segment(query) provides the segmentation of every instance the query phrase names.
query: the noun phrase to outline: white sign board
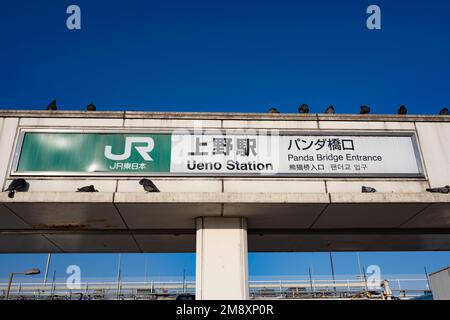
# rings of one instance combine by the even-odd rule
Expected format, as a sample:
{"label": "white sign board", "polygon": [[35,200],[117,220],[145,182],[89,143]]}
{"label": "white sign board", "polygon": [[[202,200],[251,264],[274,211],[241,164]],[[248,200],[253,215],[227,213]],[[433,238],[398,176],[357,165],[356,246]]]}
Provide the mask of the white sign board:
{"label": "white sign board", "polygon": [[22,130],[13,163],[13,174],[22,175],[121,175],[174,176],[273,176],[302,177],[423,177],[422,164],[414,133],[364,134],[356,135],[324,132],[314,133],[299,132],[281,133],[277,130],[249,131],[194,131],[184,130],[153,132],[131,131],[127,132],[63,131]]}
{"label": "white sign board", "polygon": [[423,170],[414,136],[410,135],[314,135],[310,134],[288,135],[219,135],[210,134],[184,135],[172,134],[172,152],[170,172],[176,174],[261,175],[318,176],[423,176]]}

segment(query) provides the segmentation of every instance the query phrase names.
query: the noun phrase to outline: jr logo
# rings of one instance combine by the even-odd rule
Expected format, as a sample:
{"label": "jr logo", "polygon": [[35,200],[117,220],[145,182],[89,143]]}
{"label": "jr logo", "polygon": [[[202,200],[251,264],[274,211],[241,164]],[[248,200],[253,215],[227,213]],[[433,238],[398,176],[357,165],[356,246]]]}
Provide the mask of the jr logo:
{"label": "jr logo", "polygon": [[131,155],[133,143],[146,143],[146,146],[135,146],[135,148],[141,156],[145,161],[153,161],[149,154],[153,150],[154,146],[154,140],[149,137],[127,137],[125,144],[124,153],[120,154],[112,154],[112,146],[105,146],[104,154],[106,158],[111,160],[120,161],[128,159]]}

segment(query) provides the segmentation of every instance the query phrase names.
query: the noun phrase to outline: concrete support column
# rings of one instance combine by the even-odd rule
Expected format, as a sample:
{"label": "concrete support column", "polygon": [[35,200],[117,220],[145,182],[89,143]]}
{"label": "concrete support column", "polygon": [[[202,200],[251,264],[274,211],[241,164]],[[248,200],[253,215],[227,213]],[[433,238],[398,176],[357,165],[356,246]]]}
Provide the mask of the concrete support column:
{"label": "concrete support column", "polygon": [[228,299],[243,300],[248,299],[249,294],[248,285],[248,259],[247,236],[247,223],[245,218],[203,217],[196,219],[196,299],[201,300],[213,300]]}

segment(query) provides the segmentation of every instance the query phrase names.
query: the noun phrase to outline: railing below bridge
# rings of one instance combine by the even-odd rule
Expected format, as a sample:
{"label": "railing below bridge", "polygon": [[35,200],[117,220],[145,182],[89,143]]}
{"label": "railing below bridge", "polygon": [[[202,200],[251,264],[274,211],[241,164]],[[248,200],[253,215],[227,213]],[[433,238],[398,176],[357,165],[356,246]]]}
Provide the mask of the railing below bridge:
{"label": "railing below bridge", "polygon": [[[62,299],[99,300],[133,299],[138,300],[174,299],[181,294],[195,294],[195,281],[191,280],[161,281],[122,281],[118,282],[113,280],[99,281],[94,279],[90,281],[83,281],[76,287],[71,287],[65,281],[57,281],[49,283],[34,283],[17,281],[11,285],[9,299],[27,299],[46,300],[51,299],[58,300]],[[249,281],[250,299],[258,299],[381,299],[383,295],[383,287],[372,288],[366,279],[359,276],[351,276],[345,277],[341,276],[334,280],[327,277],[317,277],[311,280],[303,278],[256,280]],[[394,298],[403,299],[409,299],[419,297],[429,293],[430,289],[426,278],[414,276],[406,277],[387,277]],[[7,285],[6,281],[0,284],[0,300],[5,297]]]}

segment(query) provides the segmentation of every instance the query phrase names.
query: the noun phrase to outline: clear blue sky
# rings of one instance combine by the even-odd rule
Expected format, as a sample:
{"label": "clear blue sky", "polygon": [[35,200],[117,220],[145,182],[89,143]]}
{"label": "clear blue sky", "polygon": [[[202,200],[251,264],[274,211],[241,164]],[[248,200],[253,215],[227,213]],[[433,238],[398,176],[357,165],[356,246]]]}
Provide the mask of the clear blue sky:
{"label": "clear blue sky", "polygon": [[[2,2],[0,6],[0,109],[42,109],[55,97],[62,109],[80,109],[93,102],[102,110],[195,111],[265,112],[269,106],[276,106],[283,112],[296,112],[298,104],[307,102],[313,112],[320,112],[332,103],[340,113],[355,113],[361,104],[371,105],[374,113],[394,113],[400,104],[405,104],[413,114],[434,114],[450,103],[450,2],[444,0],[348,1],[328,0],[296,1],[233,1],[180,1],[85,1],[16,0]],[[307,274],[308,266],[313,264],[317,274],[329,274],[328,255],[321,253],[293,254],[250,254],[250,274],[256,276],[272,275]],[[424,264],[431,271],[450,264],[450,252],[435,253],[362,253],[363,265],[380,264],[384,273],[422,273]],[[54,266],[60,277],[68,264],[81,264],[85,276],[114,276],[118,255],[56,255]],[[195,255],[148,255],[150,276],[176,276],[187,270],[188,275],[194,276]],[[6,278],[8,271],[44,265],[46,255],[0,255],[0,278]],[[377,3],[382,8],[382,31],[369,31],[365,26],[367,5]],[[71,4],[80,5],[82,12],[82,31],[68,31],[65,25],[66,7]],[[124,275],[143,276],[145,255],[125,255],[124,260]],[[357,273],[355,253],[335,254],[337,273]]]}

